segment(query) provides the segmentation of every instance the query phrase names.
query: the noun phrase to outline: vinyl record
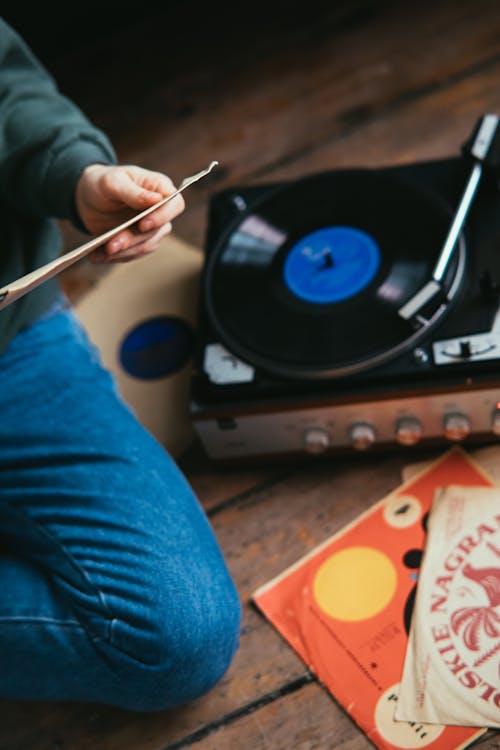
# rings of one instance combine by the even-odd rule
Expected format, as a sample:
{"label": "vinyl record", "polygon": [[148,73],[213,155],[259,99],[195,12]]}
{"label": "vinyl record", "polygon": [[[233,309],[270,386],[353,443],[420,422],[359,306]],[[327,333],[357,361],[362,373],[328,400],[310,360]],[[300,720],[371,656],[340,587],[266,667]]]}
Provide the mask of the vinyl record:
{"label": "vinyl record", "polygon": [[271,190],[248,207],[227,228],[210,253],[204,275],[204,295],[211,322],[222,342],[236,355],[256,367],[284,377],[332,377],[357,372],[387,361],[413,345],[446,313],[463,277],[466,244],[461,236],[444,278],[443,294],[418,322],[403,319],[397,311],[431,279],[454,212],[433,194],[400,178],[365,169],[313,175]]}

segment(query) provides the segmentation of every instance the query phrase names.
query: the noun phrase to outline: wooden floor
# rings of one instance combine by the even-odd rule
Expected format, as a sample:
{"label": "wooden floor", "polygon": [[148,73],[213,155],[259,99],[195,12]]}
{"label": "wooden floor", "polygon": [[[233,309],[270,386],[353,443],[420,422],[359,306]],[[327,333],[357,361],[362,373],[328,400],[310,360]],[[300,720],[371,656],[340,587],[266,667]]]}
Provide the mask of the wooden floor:
{"label": "wooden floor", "polygon": [[[86,43],[81,38],[54,51],[38,38],[39,49],[63,88],[112,138],[120,159],[168,172],[176,182],[217,158],[221,166],[208,179],[190,189],[186,210],[175,226],[176,235],[203,249],[209,194],[225,187],[296,177],[320,170],[348,166],[376,166],[455,155],[481,113],[500,112],[500,7],[497,0],[436,0],[418,3],[383,0],[305,2],[295,11],[289,3],[257,2],[237,12],[235,2],[153,6],[137,20],[96,27]],[[250,593],[304,555],[400,483],[402,466],[418,457],[410,453],[383,456],[366,454],[299,465],[274,463],[228,469],[213,467],[195,447],[180,462],[207,510],[245,605],[240,649],[226,677],[208,695],[183,709],[146,716],[94,705],[0,703],[0,750],[171,750],[188,747],[198,750],[317,750],[370,748],[370,742],[250,603]],[[98,271],[84,265],[65,280],[75,299]],[[478,744],[480,748],[500,748],[500,735],[491,733]],[[78,236],[64,226],[68,243]]]}

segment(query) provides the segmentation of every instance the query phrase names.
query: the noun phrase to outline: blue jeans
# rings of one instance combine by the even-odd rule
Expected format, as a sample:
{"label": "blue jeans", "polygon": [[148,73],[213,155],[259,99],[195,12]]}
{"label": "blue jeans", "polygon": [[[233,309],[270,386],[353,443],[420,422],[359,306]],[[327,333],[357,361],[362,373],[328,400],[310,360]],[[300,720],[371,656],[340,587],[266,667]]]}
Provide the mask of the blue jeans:
{"label": "blue jeans", "polygon": [[13,699],[74,700],[105,703],[139,711],[153,711],[185,703],[209,690],[225,673],[238,646],[241,611],[239,598],[207,518],[181,472],[162,446],[138,423],[131,410],[119,399],[112,376],[101,366],[98,354],[67,305],[60,304],[15,337],[0,362],[0,696]]}

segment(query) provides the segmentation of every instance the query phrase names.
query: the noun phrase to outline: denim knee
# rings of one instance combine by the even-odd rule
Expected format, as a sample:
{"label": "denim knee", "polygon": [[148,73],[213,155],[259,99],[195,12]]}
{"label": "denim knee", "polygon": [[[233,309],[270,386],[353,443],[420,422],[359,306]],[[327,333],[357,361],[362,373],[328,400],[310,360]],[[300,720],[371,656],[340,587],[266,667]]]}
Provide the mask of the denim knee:
{"label": "denim knee", "polygon": [[[170,617],[159,609],[154,613],[146,639],[144,633],[138,631],[134,650],[127,653],[114,649],[113,660],[116,664],[115,673],[120,678],[115,682],[116,694],[109,696],[108,702],[126,709],[146,712],[162,710],[187,703],[204,694],[217,684],[226,673],[238,648],[241,623],[241,603],[234,587],[227,587],[224,598],[217,603],[204,600],[201,596],[194,607],[188,607],[184,617],[177,611],[175,617]],[[114,621],[115,636],[128,625]],[[129,627],[128,644],[134,645]]]}

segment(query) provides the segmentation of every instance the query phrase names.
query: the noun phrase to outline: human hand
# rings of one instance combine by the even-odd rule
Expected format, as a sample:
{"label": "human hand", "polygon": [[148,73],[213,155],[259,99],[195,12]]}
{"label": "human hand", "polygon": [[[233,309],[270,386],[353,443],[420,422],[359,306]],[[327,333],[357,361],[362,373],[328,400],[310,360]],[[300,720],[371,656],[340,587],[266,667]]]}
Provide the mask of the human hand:
{"label": "human hand", "polygon": [[[134,165],[112,166],[100,164],[92,164],[85,168],[77,184],[75,196],[76,206],[80,219],[91,234],[98,235],[116,226],[175,192],[176,188],[169,177],[159,172],[154,172]],[[124,230],[90,255],[89,259],[95,262],[123,261],[147,254],[155,250],[160,239],[171,232],[173,219],[183,211],[185,206],[183,197],[179,194],[157,210],[146,216],[135,225]]]}

